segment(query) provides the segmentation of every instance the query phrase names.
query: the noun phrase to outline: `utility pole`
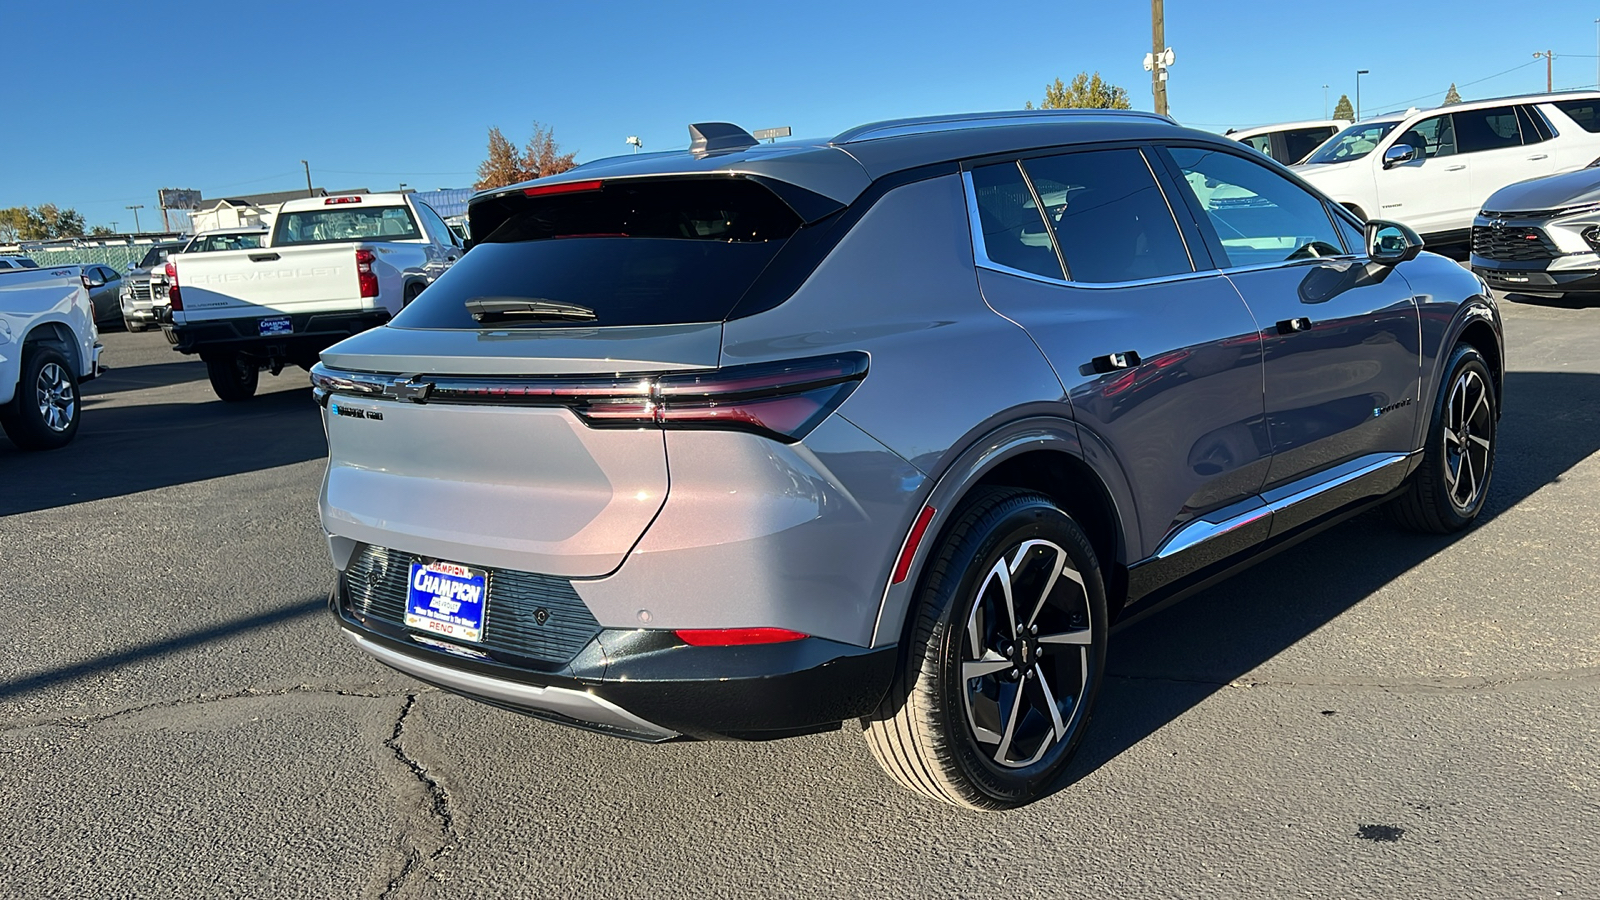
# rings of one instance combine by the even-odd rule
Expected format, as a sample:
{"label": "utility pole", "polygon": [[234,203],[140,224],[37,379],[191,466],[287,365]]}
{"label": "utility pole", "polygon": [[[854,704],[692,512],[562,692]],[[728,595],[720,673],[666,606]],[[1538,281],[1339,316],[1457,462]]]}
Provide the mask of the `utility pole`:
{"label": "utility pole", "polygon": [[168,214],[168,207],[163,204],[161,208],[163,219],[163,229],[164,233],[170,233],[171,229]]}
{"label": "utility pole", "polygon": [[1324,94],[1324,114],[1323,119],[1327,120],[1329,115],[1328,108],[1328,93],[1329,85],[1325,83],[1322,87]]}
{"label": "utility pole", "polygon": [[125,209],[133,210],[136,222],[135,229],[136,234],[142,233],[142,230],[139,224],[138,211],[139,210],[145,207],[142,204],[136,205],[125,206]]}
{"label": "utility pole", "polygon": [[1164,36],[1164,0],[1152,0],[1152,84],[1154,111],[1159,115],[1168,115],[1168,104],[1166,80],[1166,67],[1163,63],[1166,46]]}
{"label": "utility pole", "polygon": [[1356,92],[1355,115],[1357,121],[1360,121],[1361,117],[1360,113],[1361,109],[1360,92],[1360,77],[1365,74],[1369,74],[1369,70],[1356,70]]}
{"label": "utility pole", "polygon": [[1543,52],[1534,52],[1533,57],[1538,58],[1542,57],[1546,59],[1547,65],[1547,93],[1553,92],[1553,52],[1548,50]]}
{"label": "utility pole", "polygon": [[306,179],[308,194],[308,198],[315,197],[315,192],[312,183],[308,161],[303,159],[301,160],[302,164],[305,169]]}

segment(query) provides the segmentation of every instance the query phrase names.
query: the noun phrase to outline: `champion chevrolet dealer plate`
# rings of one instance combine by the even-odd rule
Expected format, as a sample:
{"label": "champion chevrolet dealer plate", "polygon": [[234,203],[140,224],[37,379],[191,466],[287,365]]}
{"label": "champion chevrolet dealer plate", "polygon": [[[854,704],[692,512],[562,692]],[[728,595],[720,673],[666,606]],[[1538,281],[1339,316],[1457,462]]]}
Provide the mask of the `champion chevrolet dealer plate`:
{"label": "champion chevrolet dealer plate", "polygon": [[481,641],[486,599],[487,572],[452,563],[435,562],[431,563],[411,563],[405,624],[410,627],[457,639],[476,642]]}

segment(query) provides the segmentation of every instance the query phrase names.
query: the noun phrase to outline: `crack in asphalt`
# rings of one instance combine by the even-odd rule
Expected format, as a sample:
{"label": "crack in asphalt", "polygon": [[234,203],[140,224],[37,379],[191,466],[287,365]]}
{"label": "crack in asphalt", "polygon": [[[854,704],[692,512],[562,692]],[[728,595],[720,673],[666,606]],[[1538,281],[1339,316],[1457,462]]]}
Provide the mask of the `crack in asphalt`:
{"label": "crack in asphalt", "polygon": [[1153,682],[1195,685],[1219,688],[1348,688],[1403,692],[1432,693],[1537,689],[1600,684],[1600,667],[1586,667],[1577,669],[1526,673],[1512,677],[1463,676],[1445,676],[1417,679],[1373,680],[1353,676],[1347,677],[1333,676],[1311,679],[1262,679],[1240,678],[1225,681],[1221,680],[1172,676],[1107,673],[1105,678],[1134,682]]}
{"label": "crack in asphalt", "polygon": [[423,865],[433,862],[453,851],[459,844],[454,817],[447,792],[427,771],[426,767],[406,751],[401,743],[407,719],[415,705],[419,692],[410,692],[405,695],[405,702],[396,719],[392,736],[383,742],[393,752],[395,759],[405,766],[423,787],[431,801],[429,813],[438,822],[439,844],[424,858],[424,849],[418,846],[407,846],[408,828],[401,831],[401,849],[404,855],[403,867],[379,896],[380,900],[392,897],[405,886]]}
{"label": "crack in asphalt", "polygon": [[246,688],[221,694],[205,694],[151,702],[93,715],[27,719],[4,724],[0,729],[0,735],[38,728],[59,727],[82,730],[120,718],[192,705],[200,705],[241,699],[278,697],[302,694],[317,694],[374,699],[393,698],[405,695],[400,692],[364,692],[356,690],[320,687],[302,684],[294,687],[275,689]]}

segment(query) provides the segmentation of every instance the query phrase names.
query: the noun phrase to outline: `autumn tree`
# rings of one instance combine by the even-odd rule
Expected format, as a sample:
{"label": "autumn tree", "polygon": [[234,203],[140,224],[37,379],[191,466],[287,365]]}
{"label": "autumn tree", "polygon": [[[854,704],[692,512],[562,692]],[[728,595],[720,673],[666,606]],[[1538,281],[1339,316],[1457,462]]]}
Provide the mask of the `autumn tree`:
{"label": "autumn tree", "polygon": [[1355,117],[1353,106],[1347,94],[1342,94],[1334,109],[1333,114],[1334,119],[1353,121]]}
{"label": "autumn tree", "polygon": [[501,187],[539,177],[557,174],[575,167],[576,151],[564,153],[554,138],[552,128],[535,121],[532,135],[523,151],[519,152],[497,127],[489,129],[487,158],[478,168],[478,178],[474,186],[479,190]]}
{"label": "autumn tree", "polygon": [[563,153],[553,137],[553,130],[535,120],[533,134],[526,146],[523,159],[524,170],[528,178],[544,177],[559,174],[575,167],[576,151]]}
{"label": "autumn tree", "polygon": [[[1103,80],[1099,72],[1092,73],[1081,72],[1065,85],[1059,77],[1051,84],[1047,85],[1045,97],[1038,108],[1043,109],[1093,108],[1102,109],[1131,109],[1129,97],[1126,89]],[[1032,102],[1025,103],[1025,109],[1034,109]]]}
{"label": "autumn tree", "polygon": [[84,232],[84,217],[73,208],[62,209],[52,202],[35,207],[14,207],[0,210],[0,239],[13,241],[20,240],[47,240],[81,236]]}
{"label": "autumn tree", "polygon": [[1462,102],[1462,99],[1457,89],[1456,84],[1452,82],[1444,98],[1442,105],[1450,105]]}
{"label": "autumn tree", "polygon": [[522,159],[514,145],[504,137],[498,127],[490,127],[488,135],[488,154],[485,160],[478,168],[478,179],[473,187],[478,190],[502,187],[525,180]]}

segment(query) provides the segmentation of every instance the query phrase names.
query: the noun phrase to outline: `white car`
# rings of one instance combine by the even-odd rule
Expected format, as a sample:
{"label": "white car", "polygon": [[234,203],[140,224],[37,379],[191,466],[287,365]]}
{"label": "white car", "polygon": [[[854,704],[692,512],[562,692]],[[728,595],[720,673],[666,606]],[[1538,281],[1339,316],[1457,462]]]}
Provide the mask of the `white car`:
{"label": "white car", "polygon": [[37,263],[30,258],[17,256],[0,256],[0,270],[13,269],[38,268]]}
{"label": "white car", "polygon": [[321,350],[361,330],[387,322],[465,252],[459,239],[432,209],[409,194],[356,194],[290,200],[280,208],[267,241],[258,248],[177,253],[167,261],[168,308],[161,318],[164,332],[177,351],[201,356],[217,396],[233,403],[254,396],[262,367],[276,374],[286,365],[312,366]]}
{"label": "white car", "polygon": [[98,375],[100,346],[97,339],[88,279],[80,265],[55,268],[0,268],[0,425],[14,444],[24,450],[54,449],[69,443],[77,431],[81,410],[78,385]]}
{"label": "white car", "polygon": [[1413,110],[1357,122],[1327,141],[1293,169],[1300,177],[1361,217],[1400,221],[1435,243],[1465,242],[1476,213],[1489,195],[1511,183],[1585,167],[1600,157],[1600,91],[1532,95],[1468,102],[1427,110]]}
{"label": "white car", "polygon": [[1248,145],[1284,165],[1292,165],[1303,159],[1331,137],[1352,124],[1348,119],[1330,119],[1278,124],[1240,130],[1230,130],[1225,136]]}

